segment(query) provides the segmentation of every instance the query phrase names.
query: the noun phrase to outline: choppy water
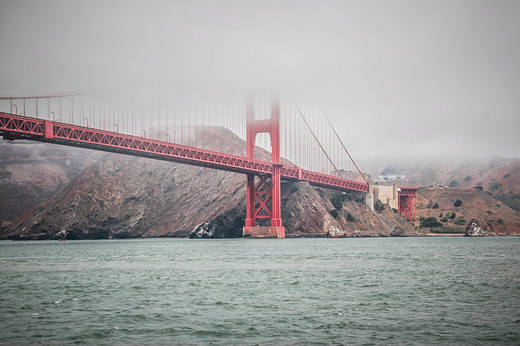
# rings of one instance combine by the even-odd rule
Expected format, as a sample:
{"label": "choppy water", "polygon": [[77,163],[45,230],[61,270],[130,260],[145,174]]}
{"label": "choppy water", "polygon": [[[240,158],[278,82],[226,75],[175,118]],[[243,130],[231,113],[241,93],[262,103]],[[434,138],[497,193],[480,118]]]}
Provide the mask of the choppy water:
{"label": "choppy water", "polygon": [[422,344],[520,344],[520,238],[370,238],[366,239],[204,240],[127,240],[47,242],[0,242],[0,343],[174,344],[306,344],[369,344],[373,343]]}

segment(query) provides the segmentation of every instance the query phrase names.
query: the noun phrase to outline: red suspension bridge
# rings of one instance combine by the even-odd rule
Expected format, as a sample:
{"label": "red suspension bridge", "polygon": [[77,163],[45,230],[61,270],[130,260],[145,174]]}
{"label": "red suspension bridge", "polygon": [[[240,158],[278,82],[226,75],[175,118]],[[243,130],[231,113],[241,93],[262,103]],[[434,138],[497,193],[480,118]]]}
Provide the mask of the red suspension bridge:
{"label": "red suspension bridge", "polygon": [[[26,97],[0,97],[0,135],[7,139],[25,139],[139,156],[247,174],[247,216],[242,235],[258,237],[266,236],[283,238],[285,233],[281,217],[281,180],[306,181],[312,185],[345,192],[354,191],[368,193],[369,183],[357,166],[331,124],[323,121],[326,117],[322,110],[315,107],[302,107],[289,103],[280,104],[277,100],[269,97],[241,98],[231,98],[203,103],[199,101],[163,99],[153,96],[143,100],[131,95],[115,92],[72,95]],[[399,197],[399,212],[412,220],[415,208],[415,190],[408,194]]]}

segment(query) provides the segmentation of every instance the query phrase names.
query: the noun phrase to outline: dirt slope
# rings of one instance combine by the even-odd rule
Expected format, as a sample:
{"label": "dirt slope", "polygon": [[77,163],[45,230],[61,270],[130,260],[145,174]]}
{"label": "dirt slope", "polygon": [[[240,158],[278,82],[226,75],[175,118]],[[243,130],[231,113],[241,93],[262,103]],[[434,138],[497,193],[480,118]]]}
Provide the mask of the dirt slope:
{"label": "dirt slope", "polygon": [[[440,215],[446,215],[446,213],[456,213],[456,218],[462,217],[467,221],[462,225],[453,224],[455,219],[445,222],[446,226],[463,228],[472,219],[477,219],[482,226],[493,234],[500,235],[520,235],[520,213],[512,209],[503,203],[498,201],[486,192],[480,191],[473,188],[419,188],[418,193],[417,216],[426,218],[431,217],[435,217],[441,219]],[[457,199],[462,200],[462,205],[456,208],[454,204]]]}

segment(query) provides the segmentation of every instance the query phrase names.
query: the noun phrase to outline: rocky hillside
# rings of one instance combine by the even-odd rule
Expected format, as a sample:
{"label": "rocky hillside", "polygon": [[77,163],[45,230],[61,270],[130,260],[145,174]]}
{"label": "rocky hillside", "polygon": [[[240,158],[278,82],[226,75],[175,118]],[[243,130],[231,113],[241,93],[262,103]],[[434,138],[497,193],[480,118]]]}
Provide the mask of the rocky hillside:
{"label": "rocky hillside", "polygon": [[[212,237],[235,237],[241,235],[245,214],[245,200],[246,188],[244,175],[161,161],[114,154],[99,153],[91,163],[82,162],[76,169],[80,172],[54,190],[52,196],[10,223],[0,231],[0,238],[19,239],[54,239],[66,234],[68,239],[84,239],[118,237],[151,237],[188,236],[205,224],[212,227]],[[347,236],[416,235],[414,228],[402,218],[390,212],[376,215],[369,210],[360,196],[343,194],[315,188],[306,183],[293,183],[283,182],[282,187],[282,216],[287,236],[325,236],[333,228],[343,230]],[[34,182],[29,179],[25,183],[29,185]],[[2,193],[1,200],[9,198]]]}
{"label": "rocky hillside", "polygon": [[520,212],[516,211],[492,197],[489,193],[473,188],[419,188],[418,193],[417,217],[425,219],[434,217],[436,221],[442,223],[437,228],[453,229],[462,233],[462,232],[471,219],[476,219],[483,227],[487,231],[495,235],[520,235]]}
{"label": "rocky hillside", "polygon": [[436,159],[422,158],[411,160],[404,160],[400,158],[382,158],[360,163],[362,168],[375,179],[380,175],[406,175],[405,179],[399,183],[403,186],[413,186],[452,187],[466,188],[477,187],[483,191],[488,192],[498,199],[516,210],[520,212],[520,158],[491,157],[493,158],[464,158],[460,159],[446,158]]}
{"label": "rocky hillside", "polygon": [[103,154],[101,153],[69,147],[53,145],[48,145],[36,142],[22,141],[13,142],[0,140],[0,228],[5,226],[28,210],[51,198],[55,193],[64,187],[86,167]]}

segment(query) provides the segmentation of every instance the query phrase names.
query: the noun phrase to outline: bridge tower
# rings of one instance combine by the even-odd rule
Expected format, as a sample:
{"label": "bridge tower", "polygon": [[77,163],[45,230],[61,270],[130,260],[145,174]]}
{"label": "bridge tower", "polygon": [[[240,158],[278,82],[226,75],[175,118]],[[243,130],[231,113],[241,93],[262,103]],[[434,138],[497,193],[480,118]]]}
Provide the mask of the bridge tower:
{"label": "bridge tower", "polygon": [[[255,174],[251,173],[247,175],[247,215],[243,232],[243,236],[260,237],[270,237],[285,238],[285,231],[282,225],[281,212],[281,171],[282,165],[280,162],[280,114],[279,103],[277,99],[273,99],[271,103],[271,114],[269,119],[255,119],[254,100],[248,97],[246,108],[246,154],[248,159],[254,159],[254,152],[257,133],[269,133],[272,147],[271,151],[272,155],[273,172],[269,175]],[[258,221],[264,219],[270,219],[270,226],[258,225]]]}

